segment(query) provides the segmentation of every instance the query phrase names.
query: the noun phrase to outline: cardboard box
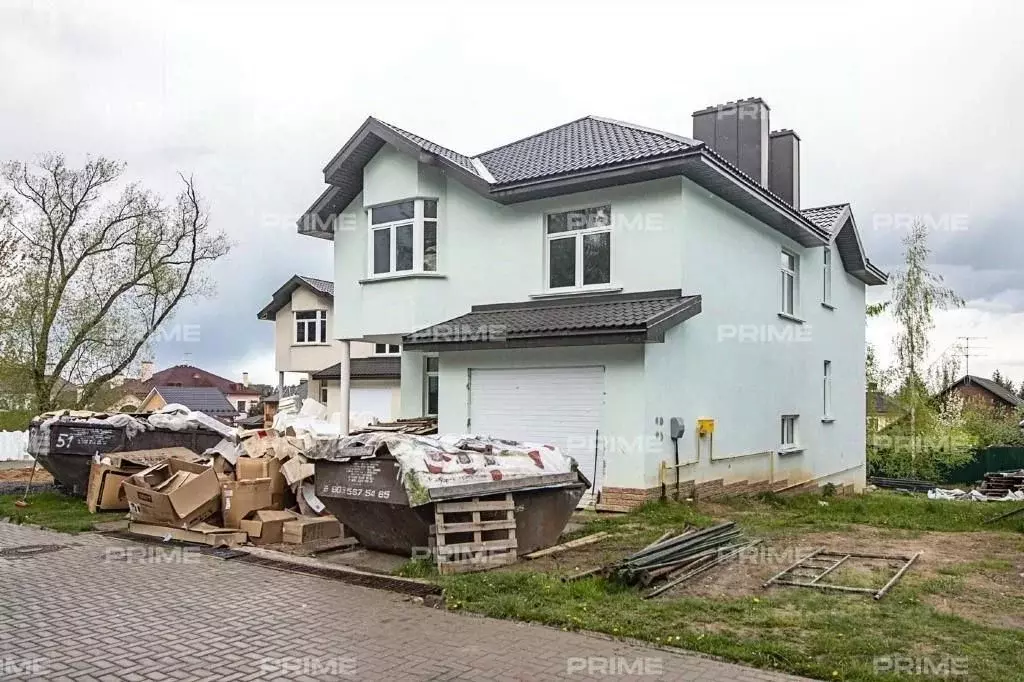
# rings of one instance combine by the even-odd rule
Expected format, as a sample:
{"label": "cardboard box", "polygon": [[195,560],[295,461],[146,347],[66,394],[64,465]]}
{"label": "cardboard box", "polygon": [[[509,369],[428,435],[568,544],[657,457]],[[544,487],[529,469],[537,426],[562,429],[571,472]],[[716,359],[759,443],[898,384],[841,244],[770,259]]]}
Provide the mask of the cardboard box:
{"label": "cardboard box", "polygon": [[306,479],[314,476],[315,470],[314,464],[307,462],[305,458],[300,455],[287,460],[280,466],[280,470],[286,482],[289,486]]}
{"label": "cardboard box", "polygon": [[334,516],[325,516],[321,517],[305,517],[284,523],[282,538],[283,542],[293,544],[302,544],[318,540],[341,537],[343,530],[339,521]]}
{"label": "cardboard box", "polygon": [[262,478],[271,478],[270,473],[269,460],[265,458],[254,459],[250,457],[241,457],[236,461],[235,468],[236,480],[250,480]]}
{"label": "cardboard box", "polygon": [[263,545],[281,543],[283,535],[283,525],[287,522],[295,520],[296,516],[292,512],[273,510],[261,510],[253,513],[253,518],[240,521],[240,528],[248,534],[250,543],[257,545]]}
{"label": "cardboard box", "polygon": [[121,484],[139,470],[126,470],[110,465],[93,462],[90,469],[90,474],[86,501],[90,513],[101,511],[125,510],[129,508],[127,498],[121,493]]}
{"label": "cardboard box", "polygon": [[123,482],[122,486],[133,520],[146,523],[169,524],[179,527],[187,526],[207,518],[220,509],[220,484],[215,473],[209,466],[175,459],[170,459],[133,475]]}
{"label": "cardboard box", "polygon": [[200,522],[187,528],[170,527],[161,525],[149,524],[133,520],[129,524],[128,532],[134,534],[160,538],[165,541],[176,540],[218,547],[234,547],[246,543],[247,537],[245,533],[237,530],[228,530]]}
{"label": "cardboard box", "polygon": [[261,478],[252,480],[230,481],[221,484],[221,509],[224,526],[228,528],[240,528],[240,522],[252,512],[258,510],[269,509],[273,503],[271,488],[272,483],[270,478]]}

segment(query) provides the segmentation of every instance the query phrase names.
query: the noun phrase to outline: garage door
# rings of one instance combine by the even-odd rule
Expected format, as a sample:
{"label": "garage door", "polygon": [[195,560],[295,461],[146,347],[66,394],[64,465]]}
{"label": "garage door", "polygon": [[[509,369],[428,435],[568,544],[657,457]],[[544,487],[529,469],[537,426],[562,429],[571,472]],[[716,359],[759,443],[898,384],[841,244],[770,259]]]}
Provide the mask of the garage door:
{"label": "garage door", "polygon": [[350,392],[350,412],[357,422],[368,422],[372,421],[371,417],[375,417],[381,421],[390,421],[392,417],[391,411],[392,401],[392,388],[365,388],[351,387]]}
{"label": "garage door", "polygon": [[495,437],[554,444],[576,460],[580,469],[594,485],[592,493],[599,488],[598,474],[603,464],[597,436],[603,412],[604,398],[604,367],[561,367],[555,368],[501,369],[470,369],[470,432]]}

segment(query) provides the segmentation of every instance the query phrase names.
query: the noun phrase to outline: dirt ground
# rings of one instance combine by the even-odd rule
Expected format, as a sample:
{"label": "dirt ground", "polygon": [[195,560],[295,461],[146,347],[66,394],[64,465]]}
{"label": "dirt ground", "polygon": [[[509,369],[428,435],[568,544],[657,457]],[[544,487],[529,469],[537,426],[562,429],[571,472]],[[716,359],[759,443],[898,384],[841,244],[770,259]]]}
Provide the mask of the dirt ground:
{"label": "dirt ground", "polygon": [[[822,547],[829,551],[908,556],[922,553],[902,580],[939,580],[949,587],[947,594],[929,594],[924,598],[939,610],[998,627],[1024,627],[1024,538],[1004,533],[976,533],[916,532],[885,530],[867,526],[855,526],[843,532],[815,533],[769,539],[738,557],[666,593],[667,598],[686,596],[729,598],[765,595],[762,583],[799,559]],[[529,562],[518,562],[511,570],[534,570],[569,575],[618,560],[639,548],[624,535],[603,542]],[[880,588],[903,562],[897,561],[850,559],[825,582],[863,587]],[[768,590],[791,590],[808,588],[777,586]]]}
{"label": "dirt ground", "polygon": [[[4,468],[0,469],[0,482],[28,482],[32,471],[32,462],[26,462],[26,466],[14,468]],[[37,467],[34,475],[33,482],[38,483],[52,483],[53,479],[51,475],[41,467]]]}

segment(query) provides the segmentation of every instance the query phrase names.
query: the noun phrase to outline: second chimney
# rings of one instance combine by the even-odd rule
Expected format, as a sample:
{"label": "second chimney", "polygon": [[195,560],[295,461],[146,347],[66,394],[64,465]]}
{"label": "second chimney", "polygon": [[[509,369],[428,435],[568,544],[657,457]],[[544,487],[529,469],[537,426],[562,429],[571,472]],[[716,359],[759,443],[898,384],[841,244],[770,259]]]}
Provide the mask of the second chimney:
{"label": "second chimney", "polygon": [[705,108],[693,113],[693,137],[704,142],[713,150],[761,185],[767,187],[769,175],[769,106],[759,98],[751,98]]}
{"label": "second chimney", "polygon": [[141,365],[139,381],[143,382],[147,382],[153,377],[154,371],[154,363],[151,361],[143,361]]}
{"label": "second chimney", "polygon": [[248,387],[249,387],[250,383],[249,374],[248,372],[243,372],[242,375],[242,382],[243,386]]}
{"label": "second chimney", "polygon": [[800,207],[800,157],[799,152],[800,138],[793,130],[779,130],[770,133],[770,160],[768,189],[798,210]]}

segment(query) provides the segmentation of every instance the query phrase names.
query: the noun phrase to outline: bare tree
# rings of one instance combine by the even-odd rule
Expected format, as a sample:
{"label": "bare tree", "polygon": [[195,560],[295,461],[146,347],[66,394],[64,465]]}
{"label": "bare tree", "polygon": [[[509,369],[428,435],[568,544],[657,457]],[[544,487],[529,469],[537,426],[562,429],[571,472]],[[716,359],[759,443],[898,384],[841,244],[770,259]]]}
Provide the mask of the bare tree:
{"label": "bare tree", "polygon": [[135,184],[122,183],[124,164],[100,157],[88,159],[82,168],[68,168],[62,155],[47,155],[34,164],[11,162],[0,165],[0,177],[9,190],[10,206],[5,223],[17,238],[19,261],[8,300],[6,328],[0,331],[7,356],[23,369],[30,383],[36,411],[51,409],[66,380],[77,386],[76,406],[87,406],[101,389],[133,362],[155,331],[170,319],[180,302],[208,292],[203,267],[227,253],[231,246],[223,233],[210,229],[207,212],[191,178],[181,177],[184,187],[172,205],[164,206],[159,197]]}

